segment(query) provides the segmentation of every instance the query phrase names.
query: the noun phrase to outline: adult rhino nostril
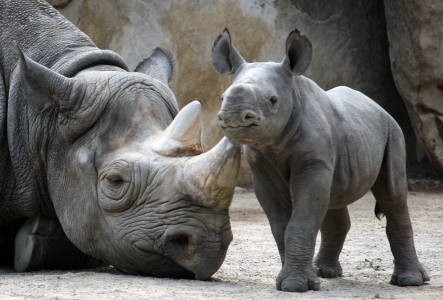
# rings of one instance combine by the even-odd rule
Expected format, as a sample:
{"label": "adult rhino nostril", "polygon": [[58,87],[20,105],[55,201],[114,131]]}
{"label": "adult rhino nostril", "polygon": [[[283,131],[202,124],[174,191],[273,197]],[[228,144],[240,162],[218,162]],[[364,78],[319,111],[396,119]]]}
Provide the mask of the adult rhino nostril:
{"label": "adult rhino nostril", "polygon": [[186,248],[189,246],[189,237],[185,235],[181,235],[174,237],[171,241],[171,243],[173,243],[177,245],[178,246]]}
{"label": "adult rhino nostril", "polygon": [[172,258],[177,258],[183,255],[187,256],[195,254],[194,253],[202,242],[201,237],[193,233],[192,229],[180,228],[172,228],[166,232],[163,238],[163,244],[166,254]]}

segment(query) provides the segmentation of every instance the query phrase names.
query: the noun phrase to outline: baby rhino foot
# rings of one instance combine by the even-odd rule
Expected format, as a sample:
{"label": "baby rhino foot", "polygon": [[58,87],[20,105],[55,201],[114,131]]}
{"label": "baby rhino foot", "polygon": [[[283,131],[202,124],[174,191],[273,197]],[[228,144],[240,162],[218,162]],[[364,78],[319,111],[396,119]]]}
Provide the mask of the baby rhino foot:
{"label": "baby rhino foot", "polygon": [[276,289],[278,290],[290,292],[305,292],[309,290],[313,290],[318,291],[320,290],[320,281],[313,270],[308,272],[304,275],[294,276],[296,275],[283,276],[283,269],[277,278]]}
{"label": "baby rhino foot", "polygon": [[421,265],[420,266],[417,271],[409,271],[403,272],[395,270],[391,278],[390,284],[394,285],[403,286],[417,286],[421,285],[425,282],[430,280],[429,276]]}
{"label": "baby rhino foot", "polygon": [[339,262],[337,262],[333,265],[323,264],[317,263],[315,264],[315,268],[319,277],[326,278],[332,278],[341,277],[343,272],[341,266]]}
{"label": "baby rhino foot", "polygon": [[22,226],[17,234],[15,242],[15,249],[14,266],[15,270],[20,272],[41,270],[42,269],[69,269],[88,268],[102,266],[103,262],[87,255],[82,252],[72,244],[66,236],[58,220],[44,217],[34,217],[28,219]]}

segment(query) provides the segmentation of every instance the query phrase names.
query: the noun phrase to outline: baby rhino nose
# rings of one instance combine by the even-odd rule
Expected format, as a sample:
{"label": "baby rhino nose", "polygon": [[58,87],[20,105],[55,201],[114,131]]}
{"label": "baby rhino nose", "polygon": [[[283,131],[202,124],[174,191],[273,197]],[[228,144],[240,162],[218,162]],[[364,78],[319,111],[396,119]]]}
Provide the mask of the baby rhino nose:
{"label": "baby rhino nose", "polygon": [[221,111],[223,110],[219,111],[218,116],[218,120],[220,121],[224,121],[224,117],[225,115],[223,111]]}
{"label": "baby rhino nose", "polygon": [[239,111],[235,111],[226,109],[222,109],[218,114],[219,123],[222,128],[231,127],[246,127],[252,125],[259,125],[259,117],[257,113],[250,109],[246,109]]}

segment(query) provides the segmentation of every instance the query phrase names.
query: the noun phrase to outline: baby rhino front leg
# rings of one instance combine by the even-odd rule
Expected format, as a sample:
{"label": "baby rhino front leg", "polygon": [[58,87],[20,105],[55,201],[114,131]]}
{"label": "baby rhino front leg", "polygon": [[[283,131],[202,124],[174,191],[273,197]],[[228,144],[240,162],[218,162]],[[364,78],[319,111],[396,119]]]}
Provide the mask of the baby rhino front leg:
{"label": "baby rhino front leg", "polygon": [[285,237],[285,261],[283,267],[278,276],[276,286],[278,290],[298,292],[304,292],[310,290],[320,290],[320,281],[314,268],[312,262],[315,249],[315,244],[317,235],[328,208],[329,202],[331,176],[327,170],[321,169],[317,169],[315,165],[311,165],[307,171],[291,176],[291,192],[293,205],[292,216],[286,228]]}

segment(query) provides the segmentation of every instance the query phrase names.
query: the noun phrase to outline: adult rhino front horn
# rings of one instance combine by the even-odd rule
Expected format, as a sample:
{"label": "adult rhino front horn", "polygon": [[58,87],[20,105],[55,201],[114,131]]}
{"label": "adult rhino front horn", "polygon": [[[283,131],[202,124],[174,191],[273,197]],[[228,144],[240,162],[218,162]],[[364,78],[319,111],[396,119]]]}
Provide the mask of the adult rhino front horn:
{"label": "adult rhino front horn", "polygon": [[2,80],[0,87],[0,265],[14,265],[17,270],[80,268],[100,265],[103,261],[129,274],[151,274],[159,276],[207,279],[220,267],[232,238],[228,213],[240,164],[240,146],[224,139],[210,151],[203,153],[201,145],[201,104],[195,101],[179,112],[175,96],[167,85],[173,73],[173,61],[168,51],[158,48],[132,72],[116,53],[96,48],[92,41],[44,1],[8,1],[0,1],[0,29],[2,40],[0,51]]}

